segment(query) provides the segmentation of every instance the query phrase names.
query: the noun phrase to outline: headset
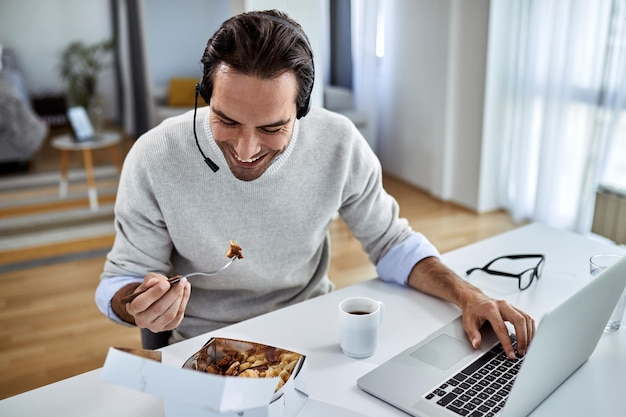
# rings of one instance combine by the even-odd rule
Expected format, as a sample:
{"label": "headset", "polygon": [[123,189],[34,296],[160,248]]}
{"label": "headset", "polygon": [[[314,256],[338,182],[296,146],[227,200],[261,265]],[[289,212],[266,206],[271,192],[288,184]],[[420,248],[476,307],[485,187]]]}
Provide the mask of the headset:
{"label": "headset", "polygon": [[[196,131],[196,120],[198,96],[199,94],[208,106],[212,93],[212,80],[204,80],[204,74],[199,84],[196,84],[195,93],[195,99],[193,125],[193,131],[197,147],[201,154],[205,162],[213,172],[217,172],[220,168],[217,164],[205,155],[200,146]],[[290,22],[280,17],[264,13],[261,16],[293,30],[307,47],[311,61],[313,67],[313,58],[311,45],[303,31]],[[302,105],[298,106],[296,116],[297,120],[303,117],[310,111],[311,105],[310,100],[313,88],[313,82],[311,86]]]}

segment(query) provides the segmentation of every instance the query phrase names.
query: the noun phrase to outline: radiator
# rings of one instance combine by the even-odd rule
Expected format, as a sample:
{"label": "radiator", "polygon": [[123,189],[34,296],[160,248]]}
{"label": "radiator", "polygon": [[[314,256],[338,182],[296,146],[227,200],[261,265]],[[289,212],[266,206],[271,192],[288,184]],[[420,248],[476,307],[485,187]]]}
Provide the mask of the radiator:
{"label": "radiator", "polygon": [[621,190],[600,186],[596,193],[596,198],[592,228],[592,232],[605,237],[619,244],[626,244],[626,190]]}

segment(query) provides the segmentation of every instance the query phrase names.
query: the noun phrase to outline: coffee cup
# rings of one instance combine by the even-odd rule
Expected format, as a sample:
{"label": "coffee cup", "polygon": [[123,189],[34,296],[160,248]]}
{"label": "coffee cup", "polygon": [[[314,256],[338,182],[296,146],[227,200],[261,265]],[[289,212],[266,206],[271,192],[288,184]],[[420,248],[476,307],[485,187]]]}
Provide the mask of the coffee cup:
{"label": "coffee cup", "polygon": [[339,305],[339,324],[340,346],[344,354],[349,357],[356,358],[365,358],[373,355],[377,347],[379,331],[382,321],[384,306],[383,302],[374,300],[366,297],[352,297],[343,300]]}

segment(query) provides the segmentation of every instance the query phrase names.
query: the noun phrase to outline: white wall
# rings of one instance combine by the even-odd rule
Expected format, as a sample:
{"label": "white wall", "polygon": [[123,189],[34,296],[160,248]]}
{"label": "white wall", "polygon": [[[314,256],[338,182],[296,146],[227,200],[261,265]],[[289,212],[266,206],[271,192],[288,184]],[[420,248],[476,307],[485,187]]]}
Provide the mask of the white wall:
{"label": "white wall", "polygon": [[450,138],[450,160],[447,164],[449,180],[449,193],[443,192],[443,197],[480,212],[488,211],[497,208],[496,201],[490,202],[485,198],[481,198],[482,194],[492,192],[485,188],[488,184],[481,182],[483,165],[488,162],[489,153],[485,152],[483,128],[484,104],[489,24],[489,0],[476,0],[472,1],[454,0],[452,25],[455,36],[450,51],[455,57],[449,71],[451,80],[448,107],[452,107],[446,128]]}
{"label": "white wall", "polygon": [[382,61],[379,90],[381,94],[380,108],[381,114],[378,137],[378,151],[384,170],[445,200],[450,200],[477,211],[491,210],[496,207],[479,206],[481,187],[480,177],[481,173],[482,126],[489,9],[489,0],[477,0],[470,2],[459,0],[386,0],[385,5],[385,56]]}
{"label": "white wall", "polygon": [[152,88],[165,91],[171,77],[196,77],[200,79],[202,72],[202,66],[200,61],[208,40],[218,28],[222,22],[234,14],[230,2],[221,0],[144,0],[142,6],[144,11],[146,56]]}
{"label": "white wall", "polygon": [[448,0],[392,0],[384,2],[385,14],[385,54],[381,62],[380,108],[381,112],[378,139],[378,153],[385,170],[415,185],[430,191],[441,188],[441,181],[435,178],[436,171],[443,166],[442,150],[445,137],[446,83],[448,60],[448,32],[450,5]]}
{"label": "white wall", "polygon": [[[95,43],[111,37],[112,27],[108,0],[1,0],[0,5],[0,43],[4,46],[14,49],[19,66],[24,76],[26,87],[31,94],[49,91],[65,91],[66,86],[58,74],[59,56],[64,48],[71,42],[81,40],[87,43]],[[110,112],[115,101],[114,72],[110,69],[102,72],[99,81],[99,90],[103,97],[106,112]]]}

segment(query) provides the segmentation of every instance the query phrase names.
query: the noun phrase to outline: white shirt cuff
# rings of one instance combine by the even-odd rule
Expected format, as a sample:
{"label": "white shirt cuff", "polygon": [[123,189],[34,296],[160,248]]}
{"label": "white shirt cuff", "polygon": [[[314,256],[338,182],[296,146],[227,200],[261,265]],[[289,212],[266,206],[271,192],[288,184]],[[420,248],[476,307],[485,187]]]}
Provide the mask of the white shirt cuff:
{"label": "white shirt cuff", "polygon": [[95,294],[95,301],[98,308],[101,312],[111,320],[120,324],[130,325],[124,321],[115,313],[111,307],[111,301],[114,295],[124,286],[131,283],[140,283],[144,280],[142,278],[123,276],[102,279],[97,288]]}
{"label": "white shirt cuff", "polygon": [[376,267],[378,276],[384,281],[396,283],[407,287],[409,275],[416,263],[427,257],[435,257],[440,258],[439,252],[425,236],[416,232],[401,243],[393,247],[378,263]]}

